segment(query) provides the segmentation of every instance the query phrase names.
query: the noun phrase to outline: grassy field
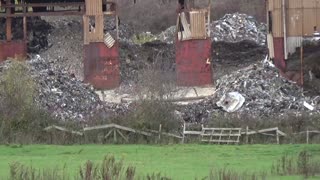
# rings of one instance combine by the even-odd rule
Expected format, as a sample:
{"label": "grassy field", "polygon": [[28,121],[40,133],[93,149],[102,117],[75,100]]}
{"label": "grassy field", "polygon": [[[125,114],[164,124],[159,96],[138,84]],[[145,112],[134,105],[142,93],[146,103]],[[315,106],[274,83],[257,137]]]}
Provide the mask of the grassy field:
{"label": "grassy field", "polygon": [[[114,155],[118,159],[123,159],[126,165],[134,165],[137,169],[137,173],[144,175],[148,173],[159,172],[174,179],[193,179],[196,177],[200,178],[208,176],[210,170],[227,167],[240,172],[244,171],[255,172],[263,171],[270,172],[272,164],[284,154],[295,156],[302,150],[306,150],[312,153],[316,159],[320,159],[320,145],[251,145],[229,146],[207,145],[165,145],[161,146],[141,145],[86,145],[64,146],[35,145],[21,147],[13,146],[0,146],[0,179],[6,179],[9,175],[9,163],[18,162],[27,165],[31,165],[36,168],[62,168],[65,164],[70,174],[76,174],[81,166],[88,160],[99,163],[106,155],[110,154]],[[301,177],[274,177],[271,179],[301,179]]]}

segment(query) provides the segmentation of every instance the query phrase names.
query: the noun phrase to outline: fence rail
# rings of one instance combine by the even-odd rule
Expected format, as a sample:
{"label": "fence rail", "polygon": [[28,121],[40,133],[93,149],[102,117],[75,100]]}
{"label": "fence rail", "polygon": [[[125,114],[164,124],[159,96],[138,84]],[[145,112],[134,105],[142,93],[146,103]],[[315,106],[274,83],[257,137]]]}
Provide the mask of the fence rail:
{"label": "fence rail", "polygon": [[[202,124],[200,130],[187,130],[190,124],[185,123],[181,135],[173,133],[163,132],[162,129],[162,125],[159,126],[159,130],[146,129],[144,130],[139,130],[127,127],[111,123],[113,124],[108,124],[89,127],[86,127],[78,131],[71,130],[64,127],[54,125],[44,128],[44,131],[53,133],[52,132],[56,131],[71,134],[77,136],[84,136],[87,132],[100,130],[105,132],[105,139],[113,137],[114,142],[117,142],[119,137],[129,143],[129,134],[132,133],[148,137],[156,137],[160,142],[163,136],[180,140],[183,143],[185,143],[187,136],[194,136],[199,138],[199,142],[215,143],[222,144],[229,144],[231,143],[236,144],[240,144],[240,137],[243,136],[245,143],[249,143],[249,137],[255,135],[260,135],[272,137],[276,139],[277,144],[280,144],[280,138],[288,135],[282,131],[277,127],[258,130],[250,130],[247,126],[246,129],[238,128],[216,128],[204,127]],[[306,135],[306,143],[309,144],[310,138],[315,135],[320,135],[320,131],[316,130],[308,130],[296,133],[292,133],[292,135]]]}

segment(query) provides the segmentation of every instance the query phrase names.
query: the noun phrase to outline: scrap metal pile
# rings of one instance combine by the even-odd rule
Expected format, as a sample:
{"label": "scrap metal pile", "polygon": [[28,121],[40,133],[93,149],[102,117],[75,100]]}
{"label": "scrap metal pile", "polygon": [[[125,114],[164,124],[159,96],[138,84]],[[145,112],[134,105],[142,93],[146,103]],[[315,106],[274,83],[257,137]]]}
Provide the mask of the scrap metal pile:
{"label": "scrap metal pile", "polygon": [[[183,117],[186,121],[197,122],[203,122],[211,118],[212,113],[226,112],[227,108],[217,104],[218,101],[231,94],[240,94],[239,99],[244,98],[244,101],[234,106],[239,109],[234,113],[241,113],[250,115],[257,118],[262,117],[276,115],[282,116],[280,115],[291,113],[296,114],[300,114],[304,112],[311,113],[320,113],[320,96],[313,96],[315,97],[306,96],[302,88],[280,76],[278,72],[275,68],[263,65],[264,64],[255,64],[245,68],[234,72],[219,79],[216,84],[216,92],[215,96],[206,99],[199,103],[187,105],[188,106],[179,107],[179,111],[183,113]],[[224,99],[221,103],[226,106],[231,105],[231,102]]]}
{"label": "scrap metal pile", "polygon": [[48,63],[43,59],[39,56],[38,56],[27,62],[30,66],[30,70],[36,82],[39,86],[38,91],[38,97],[37,101],[39,102],[40,106],[50,111],[53,115],[59,119],[64,120],[84,120],[95,113],[103,107],[101,102],[99,98],[91,87],[84,84],[80,81],[73,77],[56,64],[54,61]]}
{"label": "scrap metal pile", "polygon": [[244,40],[248,40],[253,41],[260,45],[264,45],[266,42],[266,25],[262,23],[258,23],[252,16],[249,16],[245,14],[236,13],[234,14],[227,14],[222,18],[220,20],[214,21],[211,25],[212,36],[213,41],[235,42],[239,42]]}
{"label": "scrap metal pile", "polygon": [[[210,26],[211,34],[212,41],[216,42],[220,42],[220,41],[233,43],[242,41],[246,40],[255,42],[259,45],[265,45],[266,41],[266,24],[257,22],[252,16],[245,15],[247,14],[233,13],[235,14],[227,14],[222,18],[216,21],[213,21]],[[166,30],[159,34],[157,37],[160,41],[165,42],[169,44],[173,44],[175,39],[175,26],[171,26]]]}
{"label": "scrap metal pile", "polygon": [[[39,107],[43,109],[48,111],[52,116],[56,118],[64,121],[71,120],[83,121],[90,117],[103,108],[103,106],[98,96],[90,86],[84,84],[69,74],[61,67],[53,61],[49,62],[46,61],[39,56],[35,56],[35,57],[26,62],[26,66],[31,75],[33,80],[35,81],[37,93],[36,92],[35,100]],[[11,61],[6,61],[0,64],[0,74],[5,69],[11,68]]]}

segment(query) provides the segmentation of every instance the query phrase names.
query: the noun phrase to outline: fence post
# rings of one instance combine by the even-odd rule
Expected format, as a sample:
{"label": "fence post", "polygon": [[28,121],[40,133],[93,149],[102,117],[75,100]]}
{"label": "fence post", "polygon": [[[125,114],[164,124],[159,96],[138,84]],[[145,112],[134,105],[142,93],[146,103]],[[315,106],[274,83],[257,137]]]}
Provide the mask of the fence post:
{"label": "fence post", "polygon": [[276,130],[276,136],[277,144],[281,144],[279,142],[279,136],[278,127]]}
{"label": "fence post", "polygon": [[249,140],[248,133],[249,129],[247,125],[246,128],[246,144],[248,144]]}
{"label": "fence post", "polygon": [[118,142],[117,141],[116,129],[114,127],[113,131],[114,139],[114,143]]}
{"label": "fence post", "polygon": [[309,130],[307,128],[306,135],[306,143],[309,144]]}
{"label": "fence post", "polygon": [[182,139],[182,144],[184,144],[185,138],[185,134],[186,126],[185,121],[183,125]]}
{"label": "fence post", "polygon": [[160,124],[159,127],[159,134],[158,135],[159,143],[161,143],[161,134],[162,128],[162,124]]}

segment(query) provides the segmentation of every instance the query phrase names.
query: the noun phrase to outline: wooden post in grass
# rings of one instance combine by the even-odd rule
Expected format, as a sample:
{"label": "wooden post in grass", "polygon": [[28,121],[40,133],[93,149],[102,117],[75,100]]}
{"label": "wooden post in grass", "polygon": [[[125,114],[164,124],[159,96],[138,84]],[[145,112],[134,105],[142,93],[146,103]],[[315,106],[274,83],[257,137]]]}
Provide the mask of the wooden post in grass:
{"label": "wooden post in grass", "polygon": [[246,126],[246,144],[248,144],[249,140],[248,132],[249,130],[248,126]]}
{"label": "wooden post in grass", "polygon": [[306,143],[309,144],[309,130],[307,128],[306,135]]}
{"label": "wooden post in grass", "polygon": [[158,135],[159,143],[161,143],[161,134],[162,128],[162,124],[160,124],[159,127],[159,134]]}
{"label": "wooden post in grass", "polygon": [[276,130],[276,136],[277,144],[280,144],[279,140],[279,136],[278,127]]}
{"label": "wooden post in grass", "polygon": [[184,121],[182,136],[182,144],[184,144],[185,139],[185,135],[186,125]]}
{"label": "wooden post in grass", "polygon": [[115,144],[117,141],[117,139],[116,130],[117,129],[113,128],[114,142]]}

